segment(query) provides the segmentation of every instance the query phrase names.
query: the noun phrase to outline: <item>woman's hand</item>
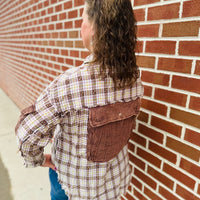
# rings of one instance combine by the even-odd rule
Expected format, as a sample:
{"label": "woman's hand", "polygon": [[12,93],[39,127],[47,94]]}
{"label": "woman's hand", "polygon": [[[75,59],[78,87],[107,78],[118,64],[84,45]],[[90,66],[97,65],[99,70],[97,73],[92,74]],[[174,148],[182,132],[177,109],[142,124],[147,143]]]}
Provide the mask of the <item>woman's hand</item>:
{"label": "woman's hand", "polygon": [[49,154],[44,154],[45,158],[45,161],[43,165],[41,166],[44,167],[48,167],[56,171],[57,170],[55,166],[52,162],[51,159],[51,155]]}

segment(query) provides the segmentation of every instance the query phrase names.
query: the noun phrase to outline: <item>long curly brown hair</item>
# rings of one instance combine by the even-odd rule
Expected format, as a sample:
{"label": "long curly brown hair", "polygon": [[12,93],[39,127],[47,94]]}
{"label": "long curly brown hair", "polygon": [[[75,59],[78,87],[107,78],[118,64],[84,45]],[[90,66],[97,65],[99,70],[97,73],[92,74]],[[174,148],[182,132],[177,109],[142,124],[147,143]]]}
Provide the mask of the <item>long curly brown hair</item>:
{"label": "long curly brown hair", "polygon": [[105,77],[107,71],[109,76],[114,80],[115,87],[119,88],[133,85],[136,80],[139,76],[139,71],[136,62],[135,50],[136,44],[136,21],[130,1],[131,0],[85,0],[87,7],[86,11],[88,16],[89,21],[93,22],[95,33],[92,45],[93,54],[94,58],[93,62],[100,64],[100,73],[102,77]]}

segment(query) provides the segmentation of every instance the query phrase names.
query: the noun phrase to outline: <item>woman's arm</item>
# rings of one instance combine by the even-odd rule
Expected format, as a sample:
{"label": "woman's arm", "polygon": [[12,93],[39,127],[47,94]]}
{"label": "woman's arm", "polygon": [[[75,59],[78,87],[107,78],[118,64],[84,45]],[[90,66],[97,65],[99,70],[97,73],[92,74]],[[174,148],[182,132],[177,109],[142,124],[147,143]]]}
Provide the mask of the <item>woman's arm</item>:
{"label": "woman's arm", "polygon": [[33,167],[40,166],[48,164],[47,160],[43,154],[44,148],[49,142],[52,139],[55,126],[60,123],[60,117],[59,113],[56,108],[54,101],[53,95],[51,95],[50,89],[46,89],[38,99],[35,104],[23,110],[18,123],[16,127],[16,133],[18,144],[19,149],[21,152],[21,154],[24,159],[26,167]]}

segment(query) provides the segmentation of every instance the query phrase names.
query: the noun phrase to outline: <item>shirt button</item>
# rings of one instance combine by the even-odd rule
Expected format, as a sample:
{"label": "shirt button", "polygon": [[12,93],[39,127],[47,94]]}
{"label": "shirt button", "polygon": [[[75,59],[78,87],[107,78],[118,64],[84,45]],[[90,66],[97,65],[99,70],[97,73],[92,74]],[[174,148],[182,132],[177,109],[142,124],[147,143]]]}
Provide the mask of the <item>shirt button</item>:
{"label": "shirt button", "polygon": [[119,113],[119,117],[123,116],[122,115],[122,113]]}

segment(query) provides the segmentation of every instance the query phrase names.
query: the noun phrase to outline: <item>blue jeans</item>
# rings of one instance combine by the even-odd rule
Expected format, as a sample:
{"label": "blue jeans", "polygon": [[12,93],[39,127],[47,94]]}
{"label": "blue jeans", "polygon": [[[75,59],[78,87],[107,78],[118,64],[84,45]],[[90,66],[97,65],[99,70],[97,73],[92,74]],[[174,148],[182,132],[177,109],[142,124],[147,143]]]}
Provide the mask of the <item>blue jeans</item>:
{"label": "blue jeans", "polygon": [[51,186],[51,190],[50,194],[51,196],[51,200],[68,200],[68,198],[64,191],[61,187],[60,183],[58,181],[58,176],[56,172],[57,171],[55,171],[50,168],[49,169],[49,177]]}

